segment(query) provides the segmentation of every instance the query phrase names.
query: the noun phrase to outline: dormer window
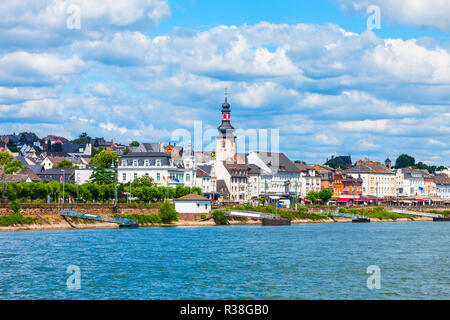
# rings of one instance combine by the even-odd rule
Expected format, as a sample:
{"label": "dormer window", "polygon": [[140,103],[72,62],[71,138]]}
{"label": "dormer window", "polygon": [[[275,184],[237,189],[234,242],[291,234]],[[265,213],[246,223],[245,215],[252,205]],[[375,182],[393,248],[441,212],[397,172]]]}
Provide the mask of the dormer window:
{"label": "dormer window", "polygon": [[161,160],[157,159],[159,160],[156,160],[156,166],[161,166]]}
{"label": "dormer window", "polygon": [[122,167],[126,167],[127,165],[127,161],[126,160],[122,160]]}
{"label": "dormer window", "polygon": [[133,166],[136,167],[138,166],[138,160],[133,160]]}
{"label": "dormer window", "polygon": [[144,166],[148,167],[150,164],[149,160],[145,160],[144,162]]}

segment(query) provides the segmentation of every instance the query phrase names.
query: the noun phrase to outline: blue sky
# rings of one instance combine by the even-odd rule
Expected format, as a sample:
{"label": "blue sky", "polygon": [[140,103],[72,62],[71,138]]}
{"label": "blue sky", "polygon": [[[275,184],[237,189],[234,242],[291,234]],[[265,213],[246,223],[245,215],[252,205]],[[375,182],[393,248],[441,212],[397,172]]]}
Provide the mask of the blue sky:
{"label": "blue sky", "polygon": [[[143,142],[171,140],[178,132],[193,131],[195,121],[202,121],[203,130],[213,135],[220,121],[220,107],[223,101],[225,87],[229,88],[233,125],[242,130],[274,129],[280,131],[280,150],[291,158],[319,164],[333,154],[351,154],[354,161],[366,156],[381,161],[388,156],[392,158],[406,152],[427,163],[450,165],[450,18],[450,2],[443,0],[375,0],[269,1],[119,0],[112,2],[96,0],[25,0],[0,3],[3,18],[0,22],[0,134],[23,131],[34,131],[40,135],[53,134],[74,137],[83,132],[125,143],[135,140]],[[380,9],[381,29],[367,30],[366,8],[374,4]],[[69,28],[68,24],[77,12],[80,13],[80,29]]]}

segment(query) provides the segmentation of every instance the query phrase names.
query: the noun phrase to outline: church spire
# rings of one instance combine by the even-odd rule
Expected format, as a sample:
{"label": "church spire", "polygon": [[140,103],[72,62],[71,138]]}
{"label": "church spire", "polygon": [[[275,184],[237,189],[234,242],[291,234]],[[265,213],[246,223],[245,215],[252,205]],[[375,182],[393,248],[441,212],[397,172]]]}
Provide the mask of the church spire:
{"label": "church spire", "polygon": [[231,113],[230,104],[228,103],[227,94],[227,90],[226,88],[225,95],[225,101],[222,106],[222,122],[218,129],[221,134],[225,135],[228,133],[233,133],[234,129],[234,128],[231,124]]}

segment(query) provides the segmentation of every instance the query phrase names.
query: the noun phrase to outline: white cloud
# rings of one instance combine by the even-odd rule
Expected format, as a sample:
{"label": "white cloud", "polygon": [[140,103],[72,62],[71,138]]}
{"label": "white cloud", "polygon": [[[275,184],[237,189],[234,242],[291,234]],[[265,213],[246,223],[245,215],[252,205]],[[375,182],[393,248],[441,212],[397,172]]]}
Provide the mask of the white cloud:
{"label": "white cloud", "polygon": [[[284,142],[283,148],[303,159],[303,154],[318,159],[332,152],[337,153],[372,151],[392,154],[410,149],[419,150],[417,145],[430,141],[420,152],[424,154],[444,148],[436,142],[450,139],[450,111],[449,50],[445,46],[420,40],[381,39],[371,32],[356,34],[334,25],[296,25],[261,23],[254,25],[216,27],[200,31],[178,30],[153,38],[139,28],[141,16],[132,10],[124,19],[129,25],[123,28],[119,27],[120,14],[105,10],[98,13],[106,23],[104,28],[59,43],[57,48],[18,49],[6,46],[0,57],[0,101],[2,113],[2,128],[30,128],[27,123],[34,122],[43,127],[77,136],[81,131],[125,142],[132,138],[138,140],[168,140],[175,129],[192,129],[194,120],[202,120],[205,126],[215,129],[220,121],[220,107],[223,101],[225,87],[229,88],[229,100],[232,106],[233,125],[237,128],[279,128]],[[8,19],[19,19],[20,9]],[[28,27],[24,21],[20,28]]]}
{"label": "white cloud", "polygon": [[95,95],[99,96],[106,97],[110,96],[112,94],[112,90],[106,85],[103,83],[98,83],[92,87],[92,91]]}
{"label": "white cloud", "polygon": [[[4,43],[16,48],[33,47],[39,47],[43,48],[57,46],[63,43],[67,44],[76,39],[94,39],[103,33],[108,34],[113,30],[120,29],[136,30],[142,28],[148,28],[158,24],[165,18],[170,17],[170,8],[167,0],[116,0],[112,1],[92,0],[11,0],[0,3],[0,11],[2,15],[0,22],[0,40]],[[80,18],[80,29],[68,28],[68,21],[72,21],[74,17],[78,18],[71,8],[76,8]]]}
{"label": "white cloud", "polygon": [[23,51],[19,51],[6,54],[0,57],[0,68],[2,71],[0,74],[0,83],[11,86],[18,84],[22,85],[27,84],[44,84],[55,83],[63,80],[63,76],[80,73],[87,66],[79,57],[75,55],[69,58],[64,58],[56,54],[42,53],[31,53]]}
{"label": "white cloud", "polygon": [[418,45],[417,40],[413,39],[405,41],[398,39],[386,39],[384,45],[379,45],[373,50],[366,52],[363,60],[367,66],[368,71],[377,77],[381,72],[387,81],[391,81],[431,83],[450,84],[450,53],[442,48],[428,49],[422,46]]}
{"label": "white cloud", "polygon": [[339,144],[339,140],[335,136],[331,135],[323,134],[324,133],[320,133],[315,136],[315,138],[316,142],[325,145],[337,145]]}

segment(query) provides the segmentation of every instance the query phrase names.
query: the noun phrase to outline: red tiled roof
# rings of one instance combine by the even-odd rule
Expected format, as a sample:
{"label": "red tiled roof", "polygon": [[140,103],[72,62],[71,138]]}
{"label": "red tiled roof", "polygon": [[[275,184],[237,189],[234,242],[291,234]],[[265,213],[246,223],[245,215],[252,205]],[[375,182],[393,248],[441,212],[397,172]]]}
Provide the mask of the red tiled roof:
{"label": "red tiled roof", "polygon": [[207,198],[199,195],[197,194],[189,194],[182,197],[175,199],[175,201],[209,201],[211,200]]}

